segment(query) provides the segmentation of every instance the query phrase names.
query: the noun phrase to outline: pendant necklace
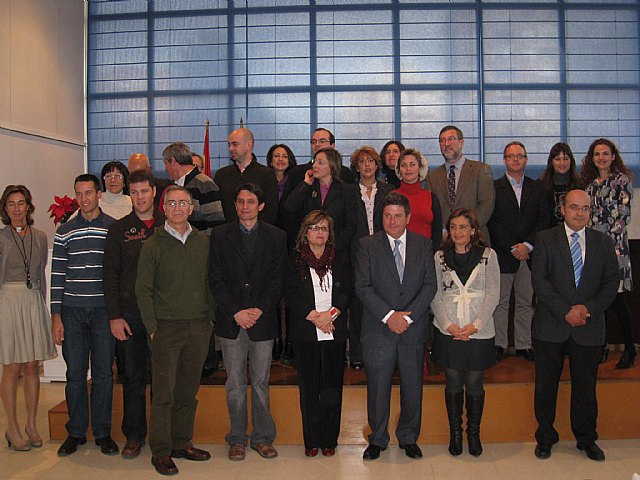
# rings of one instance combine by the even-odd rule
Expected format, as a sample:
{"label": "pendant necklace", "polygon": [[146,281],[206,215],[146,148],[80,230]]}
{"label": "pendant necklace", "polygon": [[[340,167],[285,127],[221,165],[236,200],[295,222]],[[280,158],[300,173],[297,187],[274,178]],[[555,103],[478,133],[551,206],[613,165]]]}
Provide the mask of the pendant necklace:
{"label": "pendant necklace", "polygon": [[30,237],[30,249],[28,258],[25,244],[24,239],[21,235],[18,235],[22,245],[22,250],[18,243],[14,230],[19,233],[24,230],[26,232],[27,227],[12,227],[11,229],[13,238],[22,258],[26,275],[26,284],[28,289],[32,289],[32,284],[30,272],[31,262],[33,250],[33,236],[32,231]]}

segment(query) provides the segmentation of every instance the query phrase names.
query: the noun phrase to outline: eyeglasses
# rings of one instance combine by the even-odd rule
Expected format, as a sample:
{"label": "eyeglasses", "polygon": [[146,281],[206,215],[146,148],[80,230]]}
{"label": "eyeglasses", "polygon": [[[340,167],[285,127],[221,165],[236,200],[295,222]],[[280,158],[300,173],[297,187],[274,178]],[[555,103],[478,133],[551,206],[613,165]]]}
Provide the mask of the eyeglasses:
{"label": "eyeglasses", "polygon": [[451,137],[445,138],[440,138],[438,141],[440,144],[451,143],[455,141],[459,140],[458,137],[452,136]]}
{"label": "eyeglasses", "polygon": [[104,178],[106,181],[113,180],[121,180],[124,178],[122,174],[108,174],[104,176]]}
{"label": "eyeglasses", "polygon": [[509,154],[504,156],[504,158],[508,160],[512,160],[516,159],[521,160],[528,158],[529,157],[525,154]]}
{"label": "eyeglasses", "polygon": [[328,226],[312,225],[307,228],[307,230],[310,230],[314,232],[325,232],[325,233],[329,231],[329,227]]}
{"label": "eyeglasses", "polygon": [[584,213],[588,213],[591,211],[591,207],[589,206],[581,206],[574,204],[572,204],[568,206],[569,210],[576,212],[580,211]]}
{"label": "eyeglasses", "polygon": [[321,145],[325,145],[330,143],[331,142],[327,139],[323,139],[325,138],[318,140],[314,139],[310,140],[310,144],[313,145],[319,144]]}
{"label": "eyeglasses", "polygon": [[176,200],[169,200],[164,203],[166,209],[167,208],[177,208],[175,207],[185,208],[191,205],[191,202],[184,200],[174,201]]}

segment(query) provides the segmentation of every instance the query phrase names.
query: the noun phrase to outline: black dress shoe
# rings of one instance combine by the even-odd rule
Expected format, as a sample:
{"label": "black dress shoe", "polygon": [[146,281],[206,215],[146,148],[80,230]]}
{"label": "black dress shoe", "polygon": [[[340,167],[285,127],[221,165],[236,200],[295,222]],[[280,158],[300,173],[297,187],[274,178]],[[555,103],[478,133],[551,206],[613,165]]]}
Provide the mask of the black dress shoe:
{"label": "black dress shoe", "polygon": [[95,444],[99,446],[102,454],[107,455],[114,455],[119,452],[119,448],[115,441],[109,436],[99,438],[95,440]]}
{"label": "black dress shoe", "polygon": [[386,450],[386,448],[381,447],[377,445],[369,445],[365,450],[363,454],[363,459],[366,460],[374,460],[380,457],[380,452]]}
{"label": "black dress shoe", "polygon": [[599,359],[599,364],[604,364],[608,359],[610,349],[608,343],[606,343],[601,346],[600,358]]}
{"label": "black dress shoe", "polygon": [[86,443],[86,437],[82,437],[80,438],[76,437],[68,436],[61,446],[60,446],[58,450],[57,455],[62,457],[70,455],[77,451],[78,446]]}
{"label": "black dress shoe", "polygon": [[420,448],[417,444],[400,444],[399,447],[400,448],[404,450],[406,455],[410,458],[414,459],[418,458],[422,458],[423,456],[422,452]]}
{"label": "black dress shoe", "polygon": [[618,362],[615,366],[615,369],[626,369],[630,368],[634,365],[635,359],[637,354],[635,349],[631,350],[625,349]]}
{"label": "black dress shoe", "polygon": [[361,361],[355,361],[351,362],[351,368],[353,368],[355,370],[359,370],[363,368],[364,366],[363,362]]}
{"label": "black dress shoe", "polygon": [[176,475],[179,471],[172,459],[169,455],[158,457],[152,457],[151,462],[154,467],[159,474],[164,475]]}
{"label": "black dress shoe", "polygon": [[498,363],[502,361],[504,357],[504,348],[499,346],[495,346],[495,351],[496,363]]}
{"label": "black dress shoe", "polygon": [[188,448],[177,450],[171,450],[171,457],[176,458],[184,458],[188,460],[195,461],[205,461],[211,459],[211,454],[207,451],[193,447],[193,446],[186,447]]}
{"label": "black dress shoe", "polygon": [[542,444],[538,443],[535,448],[534,455],[539,459],[546,459],[550,458],[551,454],[551,447],[550,445]]}
{"label": "black dress shoe", "polygon": [[531,362],[534,362],[535,358],[534,357],[534,351],[531,349],[516,349],[516,356],[517,356]]}
{"label": "black dress shoe", "polygon": [[585,452],[588,458],[595,461],[605,461],[605,455],[603,451],[594,443],[585,447],[578,445],[578,449]]}

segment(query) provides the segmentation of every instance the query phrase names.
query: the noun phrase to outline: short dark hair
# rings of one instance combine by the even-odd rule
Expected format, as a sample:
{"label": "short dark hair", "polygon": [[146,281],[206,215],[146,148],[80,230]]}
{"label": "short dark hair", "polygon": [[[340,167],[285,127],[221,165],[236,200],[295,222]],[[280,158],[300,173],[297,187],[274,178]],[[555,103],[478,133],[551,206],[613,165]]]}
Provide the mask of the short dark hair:
{"label": "short dark hair", "polygon": [[75,189],[75,185],[79,182],[93,182],[96,191],[102,191],[101,187],[101,183],[100,181],[95,175],[91,174],[81,174],[76,177],[74,181],[74,187]]}
{"label": "short dark hair", "polygon": [[164,149],[162,154],[163,160],[168,162],[173,157],[177,163],[181,165],[193,165],[192,155],[189,146],[182,142],[176,142],[169,145]]}
{"label": "short dark hair", "polygon": [[35,210],[33,203],[32,196],[28,188],[23,185],[8,185],[5,189],[0,200],[0,219],[4,225],[10,225],[11,221],[5,209],[7,200],[10,195],[17,193],[21,193],[25,198],[27,205],[27,212],[26,219],[28,225],[33,225],[33,220],[32,215]]}
{"label": "short dark hair", "polygon": [[101,178],[103,191],[107,191],[106,187],[106,183],[104,179],[105,176],[112,171],[115,170],[119,171],[123,176],[123,193],[128,195],[128,186],[129,170],[122,162],[118,161],[111,161],[104,165],[101,171]]}
{"label": "short dark hair", "polygon": [[457,133],[458,139],[462,140],[464,137],[463,133],[457,126],[453,125],[446,125],[441,129],[438,137],[448,130],[455,130]]}
{"label": "short dark hair", "polygon": [[408,198],[404,195],[395,191],[391,191],[393,192],[388,193],[384,199],[383,204],[383,211],[386,206],[395,205],[403,207],[406,215],[410,215],[410,204]]}
{"label": "short dark hair", "polygon": [[507,149],[512,146],[518,146],[522,148],[524,152],[525,157],[527,157],[527,151],[525,146],[522,142],[518,141],[511,141],[504,147],[503,152],[503,159],[506,154]]}
{"label": "short dark hair", "polygon": [[156,182],[155,178],[151,173],[146,170],[137,170],[132,173],[129,177],[129,184],[138,183],[148,182],[151,187],[156,187]]}
{"label": "short dark hair", "polygon": [[234,198],[234,202],[236,201],[238,196],[240,192],[244,190],[256,195],[259,204],[265,203],[263,191],[260,186],[254,183],[248,182],[247,183],[240,185],[236,190]]}
{"label": "short dark hair", "polygon": [[328,129],[323,127],[318,127],[320,128],[315,129],[312,135],[317,132],[320,131],[326,131],[329,135],[329,139],[330,145],[334,145],[335,143],[335,137],[333,133],[329,130]]}

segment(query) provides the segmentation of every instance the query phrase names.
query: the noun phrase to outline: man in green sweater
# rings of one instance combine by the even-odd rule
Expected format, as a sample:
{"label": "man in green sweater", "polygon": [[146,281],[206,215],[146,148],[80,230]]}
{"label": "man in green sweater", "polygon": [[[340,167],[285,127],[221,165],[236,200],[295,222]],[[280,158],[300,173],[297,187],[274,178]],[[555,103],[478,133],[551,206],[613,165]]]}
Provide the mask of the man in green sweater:
{"label": "man in green sweater", "polygon": [[209,248],[209,238],[189,225],[188,219],[194,208],[192,197],[188,190],[178,186],[170,186],[165,190],[164,207],[167,219],[163,228],[159,228],[153,236],[145,242],[140,254],[136,284],[136,295],[144,323],[150,336],[153,374],[152,383],[153,396],[151,407],[149,443],[152,455],[152,463],[159,474],[168,475],[179,473],[171,457],[199,461],[209,460],[211,453],[194,447],[192,441],[197,402],[196,397],[199,387],[200,373],[206,356],[212,329],[213,311],[207,280]]}

